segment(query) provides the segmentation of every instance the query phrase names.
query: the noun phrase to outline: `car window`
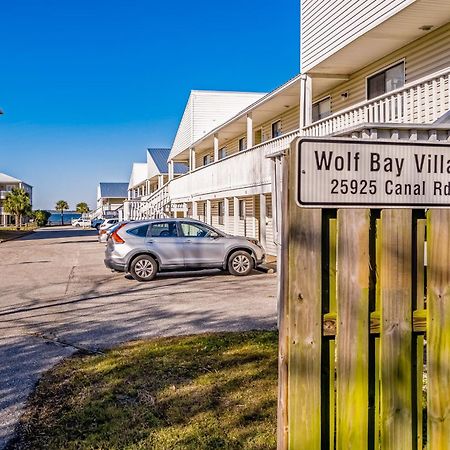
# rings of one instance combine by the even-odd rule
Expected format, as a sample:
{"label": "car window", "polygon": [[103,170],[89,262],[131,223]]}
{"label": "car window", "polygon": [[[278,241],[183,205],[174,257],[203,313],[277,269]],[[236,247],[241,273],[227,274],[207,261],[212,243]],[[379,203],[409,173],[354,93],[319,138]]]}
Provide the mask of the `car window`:
{"label": "car window", "polygon": [[141,226],[127,230],[127,233],[139,237],[146,237],[148,232],[149,224],[148,224]]}
{"label": "car window", "polygon": [[152,237],[178,237],[177,226],[176,222],[157,222],[159,223],[155,223],[151,224],[151,231],[150,233]]}
{"label": "car window", "polygon": [[218,234],[213,230],[207,227],[200,224],[195,224],[187,222],[181,222],[181,226],[184,237],[207,237],[218,236]]}

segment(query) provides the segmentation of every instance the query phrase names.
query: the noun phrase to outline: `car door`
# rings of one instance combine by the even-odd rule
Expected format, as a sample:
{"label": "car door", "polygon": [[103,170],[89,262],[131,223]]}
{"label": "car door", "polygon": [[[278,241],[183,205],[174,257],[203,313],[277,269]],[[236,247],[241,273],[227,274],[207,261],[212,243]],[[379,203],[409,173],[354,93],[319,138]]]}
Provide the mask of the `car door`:
{"label": "car door", "polygon": [[221,266],[224,260],[225,238],[217,233],[212,229],[203,224],[187,221],[182,221],[180,225],[184,243],[184,262],[187,267],[204,266]]}
{"label": "car door", "polygon": [[179,235],[176,221],[165,220],[151,223],[148,231],[147,244],[148,249],[158,257],[160,262],[164,266],[177,267],[184,268],[183,240]]}

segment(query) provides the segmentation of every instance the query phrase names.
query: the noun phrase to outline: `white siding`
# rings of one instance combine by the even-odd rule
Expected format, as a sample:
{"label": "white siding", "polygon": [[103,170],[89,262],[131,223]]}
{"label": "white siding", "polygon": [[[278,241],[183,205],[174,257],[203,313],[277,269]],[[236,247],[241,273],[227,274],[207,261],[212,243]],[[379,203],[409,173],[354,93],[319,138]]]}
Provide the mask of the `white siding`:
{"label": "white siding", "polygon": [[264,93],[229,92],[225,91],[192,91],[189,98],[176,135],[169,158],[174,158],[182,152],[188,149],[192,143],[196,141],[206,134],[222,124],[247,107],[265,95]]}
{"label": "white siding", "polygon": [[[450,23],[419,39],[418,39],[388,55],[381,59],[376,61],[357,72],[351,75],[349,80],[341,84],[329,91],[317,93],[315,100],[322,98],[323,96],[330,95],[332,113],[336,113],[366,100],[366,78],[370,75],[389,65],[398,61],[404,60],[405,64],[405,83],[410,83],[418,80],[450,66]],[[341,92],[348,92],[347,99],[341,96]]]}
{"label": "white siding", "polygon": [[334,1],[326,0],[301,0],[301,66],[303,72],[308,71],[314,66],[349,43],[356,38],[414,2],[414,0],[338,0]]}
{"label": "white siding", "polygon": [[277,256],[277,248],[274,242],[273,220],[272,207],[272,194],[268,194],[266,197],[266,247],[265,249],[267,254],[274,256]]}

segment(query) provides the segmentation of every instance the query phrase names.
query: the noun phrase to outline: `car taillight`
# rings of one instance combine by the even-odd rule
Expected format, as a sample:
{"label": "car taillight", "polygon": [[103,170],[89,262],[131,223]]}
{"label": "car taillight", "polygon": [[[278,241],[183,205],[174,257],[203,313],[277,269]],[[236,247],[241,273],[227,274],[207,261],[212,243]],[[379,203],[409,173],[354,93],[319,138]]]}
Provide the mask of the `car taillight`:
{"label": "car taillight", "polygon": [[125,243],[125,242],[117,233],[122,227],[126,225],[127,224],[123,224],[116,229],[116,230],[111,233],[110,238],[112,238],[114,242],[118,244]]}

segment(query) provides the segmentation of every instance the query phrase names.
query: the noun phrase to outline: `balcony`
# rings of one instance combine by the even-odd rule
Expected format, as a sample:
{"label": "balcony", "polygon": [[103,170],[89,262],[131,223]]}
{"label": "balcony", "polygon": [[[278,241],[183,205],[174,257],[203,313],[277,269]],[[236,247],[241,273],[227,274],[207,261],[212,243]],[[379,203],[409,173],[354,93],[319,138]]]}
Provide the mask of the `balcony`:
{"label": "balcony", "polygon": [[402,88],[346,109],[314,123],[304,128],[305,135],[312,136],[318,136],[333,135],[343,130],[367,123],[386,123],[430,124],[450,109],[450,97],[449,93],[450,83],[450,67],[429,77],[407,84]]}
{"label": "balcony", "polygon": [[225,195],[240,195],[242,191],[247,190],[246,194],[253,194],[252,188],[257,189],[264,185],[271,185],[271,162],[265,156],[288,148],[293,139],[299,135],[299,130],[288,133],[255,146],[250,149],[234,154],[190,172],[171,181],[168,186],[169,195],[171,202],[183,202],[190,201],[195,197],[199,199],[203,196],[209,196],[221,193]]}
{"label": "balcony", "polygon": [[168,194],[168,183],[167,183],[151,194],[144,200],[134,199],[126,200],[124,203],[124,218],[127,220],[137,220],[162,217],[166,216],[165,209],[169,202],[170,202]]}
{"label": "balcony", "polygon": [[2,190],[0,192],[0,200],[2,200],[6,199],[7,195],[11,192],[10,191],[6,191]]}

